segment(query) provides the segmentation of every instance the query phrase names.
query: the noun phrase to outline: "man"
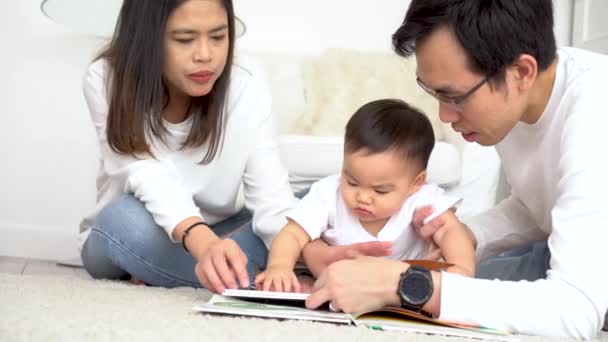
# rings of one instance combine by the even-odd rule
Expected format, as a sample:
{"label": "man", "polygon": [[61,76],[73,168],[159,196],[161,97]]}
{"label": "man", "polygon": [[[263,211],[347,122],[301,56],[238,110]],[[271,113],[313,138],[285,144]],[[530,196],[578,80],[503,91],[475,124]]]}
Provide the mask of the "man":
{"label": "man", "polygon": [[[380,258],[362,257],[333,263],[321,274],[307,303],[308,307],[316,307],[327,301],[336,309],[351,312],[394,305],[423,310],[443,319],[475,322],[481,325],[529,334],[593,338],[601,329],[608,306],[608,280],[601,252],[608,242],[608,211],[605,207],[608,190],[608,159],[601,151],[604,130],[608,127],[608,117],[604,106],[605,83],[608,78],[608,57],[572,48],[556,49],[553,31],[553,12],[551,0],[413,0],[403,23],[393,36],[394,49],[404,58],[416,54],[418,84],[439,101],[441,120],[448,123],[468,141],[488,146],[495,145],[512,189],[512,195],[493,209],[467,222],[480,259],[541,241],[524,251],[480,263],[478,275],[487,279],[472,279],[453,274],[435,272]],[[313,271],[319,258],[306,251],[303,255]],[[421,229],[423,235],[441,227],[441,222],[434,222]]]}

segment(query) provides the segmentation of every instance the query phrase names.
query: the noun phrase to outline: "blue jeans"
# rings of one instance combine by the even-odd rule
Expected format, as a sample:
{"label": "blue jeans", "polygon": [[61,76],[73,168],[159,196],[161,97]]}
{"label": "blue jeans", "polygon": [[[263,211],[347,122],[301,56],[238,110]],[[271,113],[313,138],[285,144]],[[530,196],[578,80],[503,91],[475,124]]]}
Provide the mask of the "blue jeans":
{"label": "blue jeans", "polygon": [[[141,201],[130,195],[124,195],[104,207],[97,216],[95,224],[82,249],[81,256],[85,268],[92,277],[110,279],[126,279],[133,276],[152,286],[170,287],[202,287],[194,272],[196,260],[178,244],[172,242],[163,228],[157,225]],[[236,215],[214,225],[213,230],[220,237],[229,237],[237,243],[246,255],[248,259],[247,269],[252,283],[254,276],[254,268],[266,269],[268,251],[261,239],[253,233],[250,213],[244,209]]]}
{"label": "blue jeans", "polygon": [[[508,251],[500,255],[483,260],[477,265],[477,270],[476,277],[484,279],[498,279],[510,281],[514,281],[525,280],[532,281],[545,278],[550,267],[550,251],[546,241],[533,244],[529,246]],[[608,312],[604,324],[603,330],[608,330]]]}

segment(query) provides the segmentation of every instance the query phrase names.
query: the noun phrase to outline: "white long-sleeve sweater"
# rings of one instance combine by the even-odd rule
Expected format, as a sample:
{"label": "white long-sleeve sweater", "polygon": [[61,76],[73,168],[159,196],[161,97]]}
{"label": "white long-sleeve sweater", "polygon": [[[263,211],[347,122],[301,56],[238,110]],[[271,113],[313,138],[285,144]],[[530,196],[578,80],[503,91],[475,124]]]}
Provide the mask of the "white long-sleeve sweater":
{"label": "white long-sleeve sweater", "polygon": [[164,121],[168,131],[166,145],[156,138],[151,138],[150,144],[156,159],[150,158],[139,160],[127,155],[119,155],[110,149],[106,136],[106,127],[108,112],[108,98],[106,84],[109,66],[105,60],[98,60],[90,65],[84,78],[84,93],[97,134],[100,150],[100,161],[97,180],[97,206],[81,223],[81,243],[85,238],[98,212],[108,203],[123,193],[132,193],[143,202],[157,224],[165,229],[170,238],[177,223],[191,216],[201,216],[205,222],[212,224],[232,216],[244,207],[253,212],[253,229],[268,245],[286,222],[285,215],[297,202],[288,183],[288,174],[280,159],[271,110],[271,99],[269,90],[252,66],[233,65],[227,105],[227,121],[223,143],[220,152],[211,163],[204,165],[199,164],[207,150],[207,146],[180,150],[181,145],[188,135],[192,123],[191,117],[178,125]]}
{"label": "white long-sleeve sweater", "polygon": [[483,325],[531,334],[566,336],[581,338],[593,338],[601,328],[608,305],[608,273],[605,263],[605,252],[608,248],[608,160],[606,152],[608,120],[606,83],[608,79],[608,56],[570,48],[559,49],[557,73],[550,100],[539,121],[531,125],[519,123],[497,147],[508,181],[512,188],[512,195],[493,209],[467,222],[478,240],[478,256],[481,258],[547,238],[551,254],[550,269],[545,279],[532,282],[524,281],[515,282],[472,279],[446,273],[442,275],[441,318],[472,321]]}

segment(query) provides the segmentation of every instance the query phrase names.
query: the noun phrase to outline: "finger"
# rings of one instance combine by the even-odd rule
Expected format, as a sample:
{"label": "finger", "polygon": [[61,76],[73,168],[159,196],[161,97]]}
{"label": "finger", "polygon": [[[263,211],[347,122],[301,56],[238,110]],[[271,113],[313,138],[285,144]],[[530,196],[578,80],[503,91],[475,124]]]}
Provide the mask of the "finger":
{"label": "finger", "polygon": [[346,258],[350,259],[354,259],[362,255],[359,251],[359,250],[352,248],[348,248],[345,254]]}
{"label": "finger", "polygon": [[313,286],[311,290],[311,292],[315,292],[320,289],[324,287],[325,287],[327,280],[327,270],[326,270],[322,272],[322,273],[313,284]]}
{"label": "finger", "polygon": [[268,289],[267,287],[266,291],[277,291],[276,280],[277,279],[273,278],[268,282]]}
{"label": "finger", "polygon": [[445,223],[444,219],[440,217],[437,217],[426,224],[420,228],[418,232],[419,234],[423,239],[430,240],[435,232],[441,228]]}
{"label": "finger", "polygon": [[247,271],[247,257],[236,243],[227,250],[228,264],[232,267],[233,272],[236,276],[241,287],[249,287],[249,275]]}
{"label": "finger", "polygon": [[431,242],[432,243],[429,243],[427,248],[426,255],[427,257],[433,254],[438,248],[438,247],[435,243]]}
{"label": "finger", "polygon": [[297,280],[295,277],[296,276],[286,275],[284,279],[284,290],[287,292],[293,292],[297,293],[299,288]]}
{"label": "finger", "polygon": [[367,242],[357,243],[350,245],[347,249],[345,253],[345,257],[349,259],[353,259],[362,256],[374,256],[378,257],[387,256],[392,254],[392,241],[373,241]]}
{"label": "finger", "polygon": [[293,292],[292,289],[292,283],[290,278],[286,276],[283,276],[282,279],[281,284],[282,282],[282,290],[285,292]]}
{"label": "finger", "polygon": [[440,259],[441,255],[441,251],[438,249],[433,251],[429,254],[427,259],[432,260],[436,260]]}
{"label": "finger", "polygon": [[308,296],[306,300],[306,307],[309,309],[315,309],[327,302],[331,300],[331,294],[330,290],[326,287],[322,287],[315,291]]}
{"label": "finger", "polygon": [[195,274],[197,278],[201,284],[204,288],[209,289],[213,291],[211,284],[207,278],[203,270],[202,264],[199,261],[195,266]]}
{"label": "finger", "polygon": [[279,287],[277,291],[282,292],[287,292],[290,290],[285,286],[288,285],[286,280],[282,274],[281,277],[278,279],[277,280],[278,287]]}
{"label": "finger", "polygon": [[439,258],[441,254],[441,251],[439,247],[435,244],[434,243],[430,243],[426,254],[425,257],[425,259],[431,260],[435,260]]}
{"label": "finger", "polygon": [[271,290],[279,292],[283,292],[282,289],[282,281],[280,278],[277,278],[273,279]]}
{"label": "finger", "polygon": [[332,312],[336,312],[340,311],[331,301],[329,304],[329,310]]}
{"label": "finger", "polygon": [[301,291],[301,286],[297,277],[295,274],[292,274],[292,284],[293,292],[300,293]]}
{"label": "finger", "polygon": [[212,259],[213,264],[215,269],[224,285],[229,288],[233,289],[237,288],[237,280],[233,270],[229,267],[226,255],[222,253],[223,254],[218,254],[214,257]]}
{"label": "finger", "polygon": [[427,206],[423,206],[416,209],[413,216],[412,221],[413,226],[417,229],[421,228],[423,226],[423,222],[425,218],[432,214],[433,210],[432,206],[428,205]]}
{"label": "finger", "polygon": [[390,241],[373,241],[369,242],[358,243],[353,245],[360,254],[368,256],[386,256],[391,254],[392,242]]}
{"label": "finger", "polygon": [[215,268],[213,264],[210,259],[206,259],[203,264],[203,271],[211,286],[207,288],[218,293],[222,293],[225,288],[224,284],[217,273]]}
{"label": "finger", "polygon": [[265,277],[265,272],[262,272],[256,276],[254,280],[254,284],[258,285],[262,283],[264,281]]}
{"label": "finger", "polygon": [[262,287],[261,287],[263,291],[269,291],[272,284],[272,279],[271,277],[267,277],[264,281]]}

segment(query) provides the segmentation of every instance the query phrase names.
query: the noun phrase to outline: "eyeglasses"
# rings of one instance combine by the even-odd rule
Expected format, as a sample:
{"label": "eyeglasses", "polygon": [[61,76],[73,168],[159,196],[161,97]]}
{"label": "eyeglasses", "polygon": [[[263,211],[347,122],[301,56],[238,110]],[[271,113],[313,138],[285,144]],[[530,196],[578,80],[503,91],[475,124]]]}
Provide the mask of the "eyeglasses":
{"label": "eyeglasses", "polygon": [[444,103],[456,106],[460,106],[466,99],[474,93],[480,88],[488,81],[490,77],[486,75],[486,77],[464,94],[456,96],[448,96],[439,91],[431,88],[426,85],[417,77],[416,80],[419,86],[425,91],[436,99]]}

